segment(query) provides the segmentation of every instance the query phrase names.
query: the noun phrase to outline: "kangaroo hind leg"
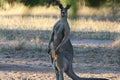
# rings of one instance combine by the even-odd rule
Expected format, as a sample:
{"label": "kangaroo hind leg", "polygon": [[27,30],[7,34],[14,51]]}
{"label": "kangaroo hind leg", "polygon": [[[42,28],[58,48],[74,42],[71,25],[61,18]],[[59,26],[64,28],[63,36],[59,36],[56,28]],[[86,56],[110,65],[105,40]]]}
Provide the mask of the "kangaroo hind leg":
{"label": "kangaroo hind leg", "polygon": [[56,76],[56,80],[59,80],[59,73],[58,69],[54,66]]}
{"label": "kangaroo hind leg", "polygon": [[56,76],[56,80],[64,80],[63,72],[63,68],[58,65],[55,65],[54,63],[54,67]]}
{"label": "kangaroo hind leg", "polygon": [[57,57],[56,61],[54,65],[55,65],[56,73],[56,79],[59,80],[64,80],[63,71],[64,73],[64,63],[63,58],[59,55],[57,55]]}

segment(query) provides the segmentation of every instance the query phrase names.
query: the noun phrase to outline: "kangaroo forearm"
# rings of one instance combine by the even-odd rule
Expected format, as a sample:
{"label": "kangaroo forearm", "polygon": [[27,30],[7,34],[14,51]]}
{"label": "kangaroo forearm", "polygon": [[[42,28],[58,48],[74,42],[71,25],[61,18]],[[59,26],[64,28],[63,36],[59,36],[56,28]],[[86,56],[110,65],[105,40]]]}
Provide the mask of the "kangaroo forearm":
{"label": "kangaroo forearm", "polygon": [[56,51],[60,49],[69,39],[70,38],[64,38],[60,44],[55,48],[56,50]]}
{"label": "kangaroo forearm", "polygon": [[52,42],[53,42],[54,32],[52,32],[50,40],[48,45],[49,49]]}

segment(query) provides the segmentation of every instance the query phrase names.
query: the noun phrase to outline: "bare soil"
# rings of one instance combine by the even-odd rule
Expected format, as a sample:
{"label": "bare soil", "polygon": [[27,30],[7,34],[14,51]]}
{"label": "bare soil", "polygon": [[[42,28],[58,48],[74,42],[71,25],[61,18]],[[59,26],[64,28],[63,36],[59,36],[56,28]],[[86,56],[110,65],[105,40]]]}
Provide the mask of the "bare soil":
{"label": "bare soil", "polygon": [[[48,52],[42,52],[34,50],[29,51],[21,50],[19,51],[4,51],[0,52],[0,80],[55,80],[55,77],[54,70],[51,63],[49,56],[47,53]],[[119,50],[112,49],[104,47],[98,46],[81,45],[73,44],[74,46],[74,59],[73,64],[74,70],[78,76],[83,77],[90,78],[88,77],[97,78],[107,78],[111,80],[120,80],[120,62],[118,62],[117,58],[119,55]],[[65,73],[65,80],[73,80],[71,79],[70,79]]]}

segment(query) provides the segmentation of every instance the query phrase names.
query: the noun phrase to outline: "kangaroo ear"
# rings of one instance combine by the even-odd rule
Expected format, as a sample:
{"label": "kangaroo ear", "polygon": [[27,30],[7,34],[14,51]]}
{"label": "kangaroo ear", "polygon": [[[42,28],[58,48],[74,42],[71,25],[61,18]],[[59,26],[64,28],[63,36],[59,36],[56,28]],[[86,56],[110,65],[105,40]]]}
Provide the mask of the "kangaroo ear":
{"label": "kangaroo ear", "polygon": [[70,4],[67,4],[66,9],[68,9],[72,6]]}
{"label": "kangaroo ear", "polygon": [[58,4],[59,8],[62,9],[63,9],[63,8],[62,4]]}
{"label": "kangaroo ear", "polygon": [[61,10],[63,8],[63,6],[59,0],[56,0],[55,3],[55,5],[58,5]]}

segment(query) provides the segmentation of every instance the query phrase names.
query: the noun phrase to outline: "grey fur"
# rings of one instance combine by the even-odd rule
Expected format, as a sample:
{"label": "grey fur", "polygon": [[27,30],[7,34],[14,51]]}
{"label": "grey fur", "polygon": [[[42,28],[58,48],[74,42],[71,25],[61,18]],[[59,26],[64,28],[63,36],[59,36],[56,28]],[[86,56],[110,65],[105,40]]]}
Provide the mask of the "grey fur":
{"label": "grey fur", "polygon": [[[59,6],[61,10],[61,19],[54,25],[50,41],[49,42],[48,49],[49,47],[48,53],[50,54],[52,63],[54,66],[55,71],[56,75],[56,80],[64,80],[63,72],[64,72],[70,77],[74,80],[106,80],[108,79],[94,78],[79,78],[73,71],[72,65],[73,59],[73,47],[70,40],[70,29],[67,19],[67,9],[71,6],[67,6],[65,9],[61,4]],[[51,49],[51,45],[53,46]]]}

